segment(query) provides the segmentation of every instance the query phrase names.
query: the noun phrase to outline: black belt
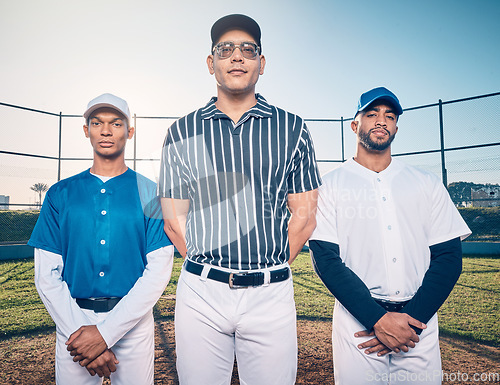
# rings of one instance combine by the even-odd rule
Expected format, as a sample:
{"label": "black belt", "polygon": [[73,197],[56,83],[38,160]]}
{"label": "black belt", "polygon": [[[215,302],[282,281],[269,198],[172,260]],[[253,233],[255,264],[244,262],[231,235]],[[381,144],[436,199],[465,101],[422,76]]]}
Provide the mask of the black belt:
{"label": "black belt", "polygon": [[121,299],[122,298],[115,297],[113,298],[105,298],[87,299],[77,298],[76,301],[80,308],[91,310],[95,312],[107,312],[112,310]]}
{"label": "black belt", "polygon": [[[260,286],[264,284],[264,272],[249,272],[231,273],[220,270],[216,268],[211,268],[208,274],[207,278],[220,282],[228,284],[232,288],[238,288],[254,286]],[[285,281],[290,275],[290,269],[287,267],[284,268],[270,271],[270,283]],[[200,276],[203,270],[203,265],[191,261],[187,258],[185,265],[185,269],[189,272]]]}
{"label": "black belt", "polygon": [[390,312],[400,312],[409,301],[396,302],[392,301],[388,301],[374,298],[375,302],[376,302],[386,310]]}

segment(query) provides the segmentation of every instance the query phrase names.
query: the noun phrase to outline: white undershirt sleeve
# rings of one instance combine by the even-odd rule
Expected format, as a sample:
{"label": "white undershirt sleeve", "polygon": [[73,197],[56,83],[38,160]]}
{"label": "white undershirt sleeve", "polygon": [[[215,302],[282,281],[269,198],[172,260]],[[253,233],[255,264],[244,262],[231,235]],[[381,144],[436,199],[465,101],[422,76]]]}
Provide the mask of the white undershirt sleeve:
{"label": "white undershirt sleeve", "polygon": [[46,250],[35,248],[34,259],[35,281],[35,285],[41,299],[60,332],[67,338],[82,325],[89,324],[89,320],[71,296],[68,286],[62,279],[63,261],[62,256]]}
{"label": "white undershirt sleeve", "polygon": [[142,276],[138,279],[134,285],[127,294],[109,313],[105,320],[96,325],[98,329],[109,349],[126,334],[130,330],[151,310],[162,294],[170,279],[173,265],[174,246],[170,245],[155,250],[147,254],[147,264]]}

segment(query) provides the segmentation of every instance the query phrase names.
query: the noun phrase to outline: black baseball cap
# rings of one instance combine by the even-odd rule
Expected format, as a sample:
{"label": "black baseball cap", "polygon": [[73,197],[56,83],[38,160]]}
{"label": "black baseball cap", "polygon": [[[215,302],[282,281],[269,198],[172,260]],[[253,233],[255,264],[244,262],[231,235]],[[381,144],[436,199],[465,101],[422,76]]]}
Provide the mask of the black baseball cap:
{"label": "black baseball cap", "polygon": [[394,108],[396,115],[400,116],[403,112],[403,110],[398,99],[394,93],[384,87],[377,87],[366,92],[361,95],[359,99],[355,116],[361,111],[365,110],[370,105],[376,101],[386,101]]}
{"label": "black baseball cap", "polygon": [[261,31],[259,26],[256,21],[248,16],[241,14],[233,14],[222,17],[213,24],[211,31],[212,49],[218,42],[220,38],[223,34],[229,30],[236,29],[244,30],[252,36],[257,44],[260,48],[260,52],[262,52],[261,37]]}

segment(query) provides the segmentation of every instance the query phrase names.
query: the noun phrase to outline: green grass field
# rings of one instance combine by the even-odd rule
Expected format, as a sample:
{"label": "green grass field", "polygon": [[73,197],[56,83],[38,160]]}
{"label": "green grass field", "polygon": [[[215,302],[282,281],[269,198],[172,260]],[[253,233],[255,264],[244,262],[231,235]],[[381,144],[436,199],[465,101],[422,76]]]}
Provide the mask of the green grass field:
{"label": "green grass field", "polygon": [[[463,272],[454,290],[439,312],[441,334],[469,339],[500,347],[500,329],[496,318],[500,312],[500,258],[476,258],[465,255]],[[52,329],[54,325],[38,296],[33,281],[33,259],[0,262],[0,338],[4,339],[12,336]],[[293,265],[295,293],[298,319],[330,320],[333,310],[334,298],[325,288],[312,269],[309,254],[301,253]],[[181,258],[176,258],[172,278],[164,294],[155,307],[155,318],[173,318],[175,288],[182,263]]]}

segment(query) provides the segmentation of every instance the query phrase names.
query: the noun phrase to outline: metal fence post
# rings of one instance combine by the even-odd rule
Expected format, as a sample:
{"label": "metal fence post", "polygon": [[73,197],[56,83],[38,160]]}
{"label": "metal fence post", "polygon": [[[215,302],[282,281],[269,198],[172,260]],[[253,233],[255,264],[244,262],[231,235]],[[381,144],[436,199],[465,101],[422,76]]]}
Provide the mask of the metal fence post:
{"label": "metal fence post", "polygon": [[442,105],[442,101],[443,100],[439,99],[439,112],[440,134],[440,144],[441,158],[442,176],[442,180],[445,187],[448,188],[447,185],[447,173],[445,161],[445,155],[444,134],[443,114]]}
{"label": "metal fence post", "polygon": [[59,141],[58,148],[58,172],[57,181],[59,182],[61,178],[61,163],[62,143],[62,112],[60,112],[59,115]]}
{"label": "metal fence post", "polygon": [[346,161],[345,160],[344,145],[344,133],[343,124],[344,120],[342,115],[340,119],[341,123],[341,152],[342,162]]}
{"label": "metal fence post", "polygon": [[137,159],[136,152],[136,140],[137,136],[136,123],[136,115],[135,112],[133,118],[135,131],[134,136],[134,146],[133,155],[134,153],[133,160],[133,170],[136,171],[136,157]]}

